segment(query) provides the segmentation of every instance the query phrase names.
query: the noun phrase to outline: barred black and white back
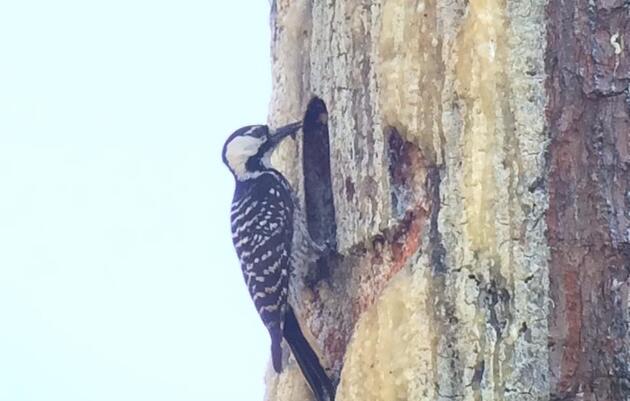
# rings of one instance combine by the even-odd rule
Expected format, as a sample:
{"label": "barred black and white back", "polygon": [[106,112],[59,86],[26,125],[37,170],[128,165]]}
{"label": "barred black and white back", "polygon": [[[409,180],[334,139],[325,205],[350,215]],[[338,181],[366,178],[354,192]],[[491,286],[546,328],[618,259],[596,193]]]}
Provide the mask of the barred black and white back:
{"label": "barred black and white back", "polygon": [[238,182],[231,210],[231,224],[233,240],[242,268],[244,278],[257,310],[270,334],[272,342],[272,358],[274,369],[278,372],[282,370],[281,357],[282,359],[281,345],[283,333],[284,316],[286,312],[293,232],[293,215],[294,207],[289,184],[276,170],[267,170],[254,179]]}

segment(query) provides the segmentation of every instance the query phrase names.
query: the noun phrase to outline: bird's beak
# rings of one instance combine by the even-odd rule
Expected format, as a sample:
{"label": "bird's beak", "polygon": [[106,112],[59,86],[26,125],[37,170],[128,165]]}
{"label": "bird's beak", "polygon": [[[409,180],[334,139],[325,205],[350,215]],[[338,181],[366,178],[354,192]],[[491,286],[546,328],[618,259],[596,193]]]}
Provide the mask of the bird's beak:
{"label": "bird's beak", "polygon": [[271,133],[270,137],[275,146],[279,143],[285,138],[290,135],[294,138],[296,133],[302,126],[302,122],[296,122],[279,128]]}

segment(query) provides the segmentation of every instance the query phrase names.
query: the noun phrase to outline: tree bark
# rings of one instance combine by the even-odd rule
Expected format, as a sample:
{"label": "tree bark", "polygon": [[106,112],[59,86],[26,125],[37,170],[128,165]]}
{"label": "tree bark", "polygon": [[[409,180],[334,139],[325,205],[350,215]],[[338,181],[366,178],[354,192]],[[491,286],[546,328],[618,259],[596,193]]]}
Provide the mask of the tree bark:
{"label": "tree bark", "polygon": [[[314,265],[301,298],[302,325],[331,375],[339,382],[336,401],[451,400],[630,400],[630,3],[619,0],[542,1],[470,0],[375,0],[275,0],[272,9],[273,98],[269,109],[272,126],[300,119],[315,96],[328,111],[327,125],[283,146],[275,161],[300,194],[314,237],[325,240],[334,251]],[[309,400],[310,394],[294,362],[282,375],[268,374],[267,401]]]}

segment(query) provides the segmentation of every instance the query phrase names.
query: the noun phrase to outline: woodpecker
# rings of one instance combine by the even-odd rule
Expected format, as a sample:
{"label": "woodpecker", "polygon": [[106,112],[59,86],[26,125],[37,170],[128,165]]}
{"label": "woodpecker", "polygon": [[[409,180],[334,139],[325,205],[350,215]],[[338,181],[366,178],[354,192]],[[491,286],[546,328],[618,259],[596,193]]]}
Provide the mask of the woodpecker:
{"label": "woodpecker", "polygon": [[332,384],[322,367],[317,356],[304,336],[289,300],[290,278],[296,259],[303,256],[302,246],[294,246],[296,238],[304,232],[303,228],[295,227],[296,220],[300,218],[299,209],[295,201],[296,197],[290,185],[284,176],[271,166],[270,158],[277,145],[288,136],[295,136],[302,126],[301,121],[272,130],[267,125],[251,125],[239,129],[229,136],[223,148],[222,159],[235,178],[235,190],[231,208],[231,224],[232,238],[240,263],[244,279],[257,311],[271,338],[271,357],[274,370],[279,374],[282,370],[282,339],[286,340],[311,389],[318,401],[334,401],[334,392]]}

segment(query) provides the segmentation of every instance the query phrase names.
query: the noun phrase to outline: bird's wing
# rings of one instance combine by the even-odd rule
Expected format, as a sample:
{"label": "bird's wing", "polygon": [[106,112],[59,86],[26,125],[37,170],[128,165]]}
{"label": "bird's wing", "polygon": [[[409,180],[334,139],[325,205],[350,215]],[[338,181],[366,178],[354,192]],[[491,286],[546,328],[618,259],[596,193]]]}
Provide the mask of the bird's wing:
{"label": "bird's wing", "polygon": [[264,178],[257,181],[243,198],[243,202],[235,203],[232,213],[232,230],[234,242],[240,261],[244,278],[259,315],[270,333],[272,341],[272,358],[275,370],[281,372],[281,351],[282,329],[287,301],[291,246],[293,231],[293,205],[290,194],[282,181]]}

